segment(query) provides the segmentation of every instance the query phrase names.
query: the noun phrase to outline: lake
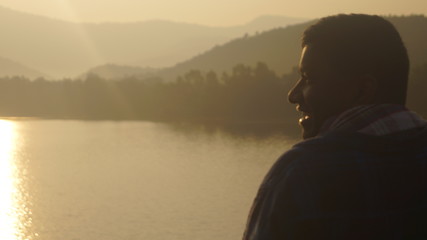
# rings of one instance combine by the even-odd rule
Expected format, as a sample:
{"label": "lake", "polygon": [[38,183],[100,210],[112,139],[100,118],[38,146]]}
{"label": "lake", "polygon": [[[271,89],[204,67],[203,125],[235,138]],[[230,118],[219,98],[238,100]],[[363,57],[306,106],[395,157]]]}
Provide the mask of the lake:
{"label": "lake", "polygon": [[136,121],[18,120],[0,120],[0,240],[134,240],[139,239],[162,240],[166,239],[183,240],[195,239],[200,240],[241,239],[249,210],[261,180],[275,160],[298,140],[279,134],[260,135],[254,134],[239,134],[214,128]]}

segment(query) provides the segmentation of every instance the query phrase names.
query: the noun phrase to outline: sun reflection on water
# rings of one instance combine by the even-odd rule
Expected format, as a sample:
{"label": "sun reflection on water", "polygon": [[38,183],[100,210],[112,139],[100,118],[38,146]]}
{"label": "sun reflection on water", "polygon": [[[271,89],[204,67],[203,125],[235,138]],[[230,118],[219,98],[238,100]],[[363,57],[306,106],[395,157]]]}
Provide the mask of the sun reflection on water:
{"label": "sun reflection on water", "polygon": [[27,225],[26,221],[22,222],[22,214],[26,215],[25,211],[20,210],[24,206],[21,202],[21,193],[19,187],[21,179],[18,173],[18,168],[15,161],[15,149],[17,140],[16,125],[14,122],[5,120],[0,120],[0,239],[9,240],[16,240],[31,239],[24,236],[23,229],[23,224]]}

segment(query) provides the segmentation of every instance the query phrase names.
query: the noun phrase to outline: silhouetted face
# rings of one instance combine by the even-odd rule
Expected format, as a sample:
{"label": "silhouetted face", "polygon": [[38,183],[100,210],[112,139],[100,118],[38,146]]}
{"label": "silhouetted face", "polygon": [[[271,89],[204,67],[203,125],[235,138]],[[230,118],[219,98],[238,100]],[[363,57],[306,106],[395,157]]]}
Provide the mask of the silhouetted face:
{"label": "silhouetted face", "polygon": [[299,66],[301,77],[293,88],[288,94],[288,99],[290,103],[297,104],[297,110],[301,112],[302,116],[299,121],[300,125],[302,126],[304,139],[316,136],[327,119],[344,111],[356,105],[359,90],[355,81],[350,78],[344,78],[339,76],[329,62],[325,54],[312,46],[306,46],[303,48]]}

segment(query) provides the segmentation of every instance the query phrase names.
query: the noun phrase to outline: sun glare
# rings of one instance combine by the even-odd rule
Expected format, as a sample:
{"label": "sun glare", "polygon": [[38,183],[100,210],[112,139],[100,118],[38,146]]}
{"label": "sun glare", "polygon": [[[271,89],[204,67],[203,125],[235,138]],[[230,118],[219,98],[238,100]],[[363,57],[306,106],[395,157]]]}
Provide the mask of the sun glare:
{"label": "sun glare", "polygon": [[[102,60],[104,59],[101,55],[93,41],[87,33],[85,28],[81,25],[76,25],[76,29],[75,30],[76,32],[84,43],[86,47],[86,51],[91,54],[90,55],[91,59],[93,65],[97,65],[105,62]],[[76,10],[70,2],[69,0],[56,0],[56,2],[57,8],[61,10],[68,18],[73,19],[77,22],[84,22]]]}
{"label": "sun glare", "polygon": [[20,240],[19,235],[19,219],[16,213],[17,208],[15,199],[18,191],[15,185],[16,171],[16,167],[14,164],[14,160],[13,156],[14,148],[15,135],[13,122],[4,120],[0,120],[0,239],[11,240]]}

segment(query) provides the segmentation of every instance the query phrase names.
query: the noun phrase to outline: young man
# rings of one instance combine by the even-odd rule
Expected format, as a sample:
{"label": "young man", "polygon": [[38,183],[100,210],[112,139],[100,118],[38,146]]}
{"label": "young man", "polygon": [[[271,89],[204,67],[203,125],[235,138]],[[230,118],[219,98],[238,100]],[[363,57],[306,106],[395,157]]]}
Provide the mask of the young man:
{"label": "young man", "polygon": [[427,239],[427,122],[405,107],[409,62],[406,49],[398,33],[391,23],[380,17],[358,14],[325,17],[305,31],[302,40],[302,54],[300,62],[301,77],[288,95],[289,101],[296,105],[302,116],[299,122],[302,127],[304,141],[296,145],[277,160],[265,178],[252,207],[244,240],[322,239]]}

